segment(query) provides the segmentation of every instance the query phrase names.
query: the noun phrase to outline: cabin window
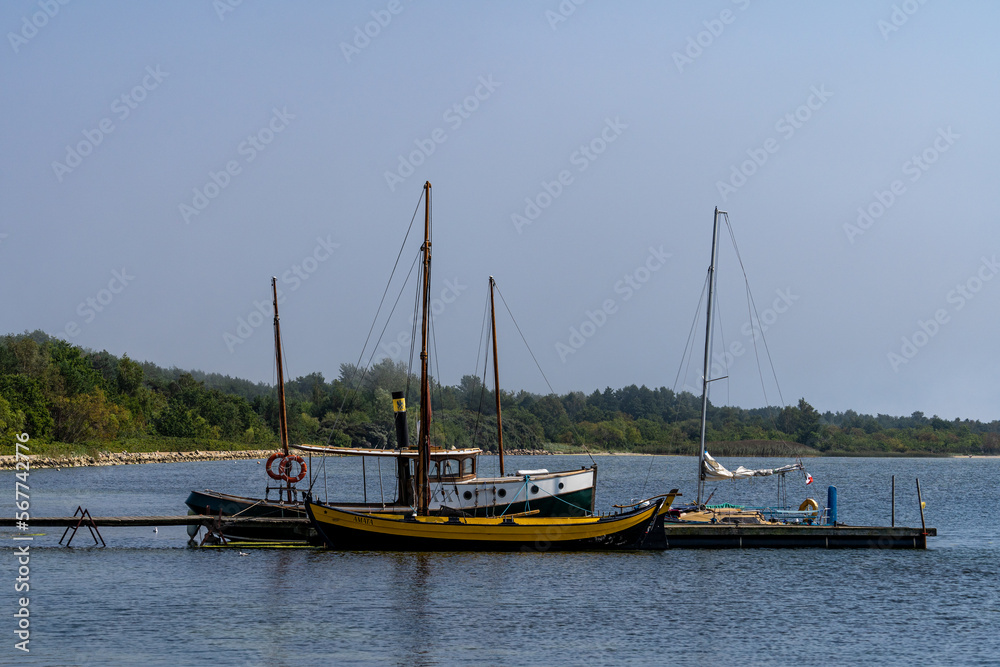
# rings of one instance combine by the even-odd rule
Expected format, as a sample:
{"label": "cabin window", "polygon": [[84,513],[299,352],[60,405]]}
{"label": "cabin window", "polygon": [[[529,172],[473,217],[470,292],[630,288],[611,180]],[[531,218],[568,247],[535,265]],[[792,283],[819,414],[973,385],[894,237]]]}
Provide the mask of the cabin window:
{"label": "cabin window", "polygon": [[468,457],[461,460],[461,470],[462,476],[466,476],[473,475],[475,472],[474,458]]}
{"label": "cabin window", "polygon": [[459,462],[455,459],[444,459],[441,463],[441,476],[446,477],[458,476],[459,466]]}

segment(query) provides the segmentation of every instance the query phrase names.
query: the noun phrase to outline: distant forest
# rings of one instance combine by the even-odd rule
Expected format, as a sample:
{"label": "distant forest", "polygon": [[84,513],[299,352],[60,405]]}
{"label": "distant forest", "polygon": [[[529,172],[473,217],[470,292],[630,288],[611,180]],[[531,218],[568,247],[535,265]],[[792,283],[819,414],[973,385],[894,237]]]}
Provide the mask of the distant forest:
{"label": "distant forest", "polygon": [[[116,450],[146,442],[146,450],[268,448],[278,445],[278,401],[275,386],[215,374],[169,368],[81,348],[39,331],[0,338],[0,454],[13,453],[14,434],[27,431],[33,442],[84,445],[93,450]],[[718,455],[895,455],[1000,454],[1000,421],[946,420],[916,412],[908,417],[859,414],[853,411],[820,414],[803,398],[796,405],[753,409],[712,406],[708,410],[710,451]],[[632,386],[621,388],[547,395],[501,391],[505,449],[691,454],[698,450],[701,399],[687,392]],[[390,392],[405,389],[411,421],[417,415],[419,382],[402,363],[385,360],[366,371],[344,363],[338,378],[329,382],[318,372],[285,382],[291,442],[347,446],[394,446]],[[465,376],[457,386],[444,386],[432,381],[433,440],[436,445],[496,449],[495,395],[476,376]]]}

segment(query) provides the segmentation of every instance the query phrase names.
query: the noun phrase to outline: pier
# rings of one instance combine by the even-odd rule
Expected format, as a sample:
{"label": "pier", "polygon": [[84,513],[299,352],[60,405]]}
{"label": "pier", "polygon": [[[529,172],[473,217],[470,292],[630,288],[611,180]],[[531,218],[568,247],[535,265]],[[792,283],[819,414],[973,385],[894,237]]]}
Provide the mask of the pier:
{"label": "pier", "polygon": [[698,548],[828,548],[927,549],[927,537],[937,535],[936,528],[844,526],[751,525],[719,525],[671,523],[667,522],[664,528],[669,549]]}
{"label": "pier", "polygon": [[[822,548],[827,549],[853,548],[890,549],[927,549],[927,537],[937,536],[936,528],[836,526],[692,524],[666,522],[664,528],[668,549]],[[305,518],[256,518],[222,517],[207,515],[91,517],[76,516],[56,517],[32,517],[28,523],[33,527],[61,527],[66,529],[120,527],[203,526],[212,531],[237,526],[248,528],[275,528],[279,527],[309,529],[309,520]],[[13,528],[19,523],[12,518],[0,517],[0,528]]]}

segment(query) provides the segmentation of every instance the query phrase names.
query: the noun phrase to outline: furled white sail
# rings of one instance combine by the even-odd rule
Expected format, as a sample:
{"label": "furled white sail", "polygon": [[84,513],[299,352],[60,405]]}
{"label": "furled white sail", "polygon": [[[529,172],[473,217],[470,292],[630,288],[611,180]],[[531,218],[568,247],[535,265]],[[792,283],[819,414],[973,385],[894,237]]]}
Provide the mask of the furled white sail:
{"label": "furled white sail", "polygon": [[760,476],[767,476],[799,470],[803,470],[803,465],[799,462],[775,468],[753,470],[740,466],[734,471],[730,471],[719,463],[706,451],[704,455],[703,466],[706,480],[713,480],[742,479]]}

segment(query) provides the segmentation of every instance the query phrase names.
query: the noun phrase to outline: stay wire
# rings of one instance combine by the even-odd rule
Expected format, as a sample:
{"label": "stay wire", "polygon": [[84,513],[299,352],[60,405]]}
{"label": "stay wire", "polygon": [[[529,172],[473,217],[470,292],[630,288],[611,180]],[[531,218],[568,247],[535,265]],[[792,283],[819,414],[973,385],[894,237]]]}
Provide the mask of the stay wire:
{"label": "stay wire", "polygon": [[525,338],[518,324],[504,298],[496,282],[494,280],[494,285],[498,294],[500,294],[502,301],[516,328],[538,369],[552,394],[556,393],[549,382]]}
{"label": "stay wire", "polygon": [[[485,334],[486,322],[486,317],[489,311],[489,297],[487,296],[484,308],[483,320],[482,320],[480,340],[477,349],[477,357],[474,369],[478,378],[478,366],[483,347],[483,339]],[[480,420],[482,416],[483,395],[481,391],[479,408],[477,412],[472,441],[472,446],[475,447],[478,441]],[[484,382],[485,380],[485,369],[484,371]]]}
{"label": "stay wire", "polygon": [[[755,317],[758,325],[761,323],[753,297],[748,277],[735,239],[735,235],[729,220],[728,214],[725,214],[726,223],[740,267],[744,277],[748,298],[748,308],[752,306],[751,319]],[[762,328],[758,327],[760,331],[760,335],[776,386],[781,404],[784,405],[784,401],[773,363]],[[758,355],[756,343],[756,337],[754,337],[755,358]],[[762,388],[764,388],[763,376],[760,372]],[[760,371],[760,363],[758,357],[757,361],[759,373]],[[765,389],[765,402],[767,402],[766,395]]]}
{"label": "stay wire", "polygon": [[[385,288],[357,362],[352,370],[351,374],[347,379],[348,393],[341,402],[338,414],[327,441],[328,446],[339,423],[346,405],[353,400],[357,387],[354,382],[354,378],[360,367],[372,333],[377,323],[382,307],[410,233],[424,195],[423,189],[416,205],[405,235],[401,245]],[[363,373],[359,383],[365,378]],[[384,334],[385,327],[381,333]]]}
{"label": "stay wire", "polygon": [[[549,389],[551,394],[556,394],[552,386],[549,382],[536,358],[503,296],[495,280],[494,286],[502,301],[516,328],[538,369]],[[585,451],[593,464],[596,465],[596,462],[590,452],[584,446]],[[496,388],[499,396],[499,387]]]}

